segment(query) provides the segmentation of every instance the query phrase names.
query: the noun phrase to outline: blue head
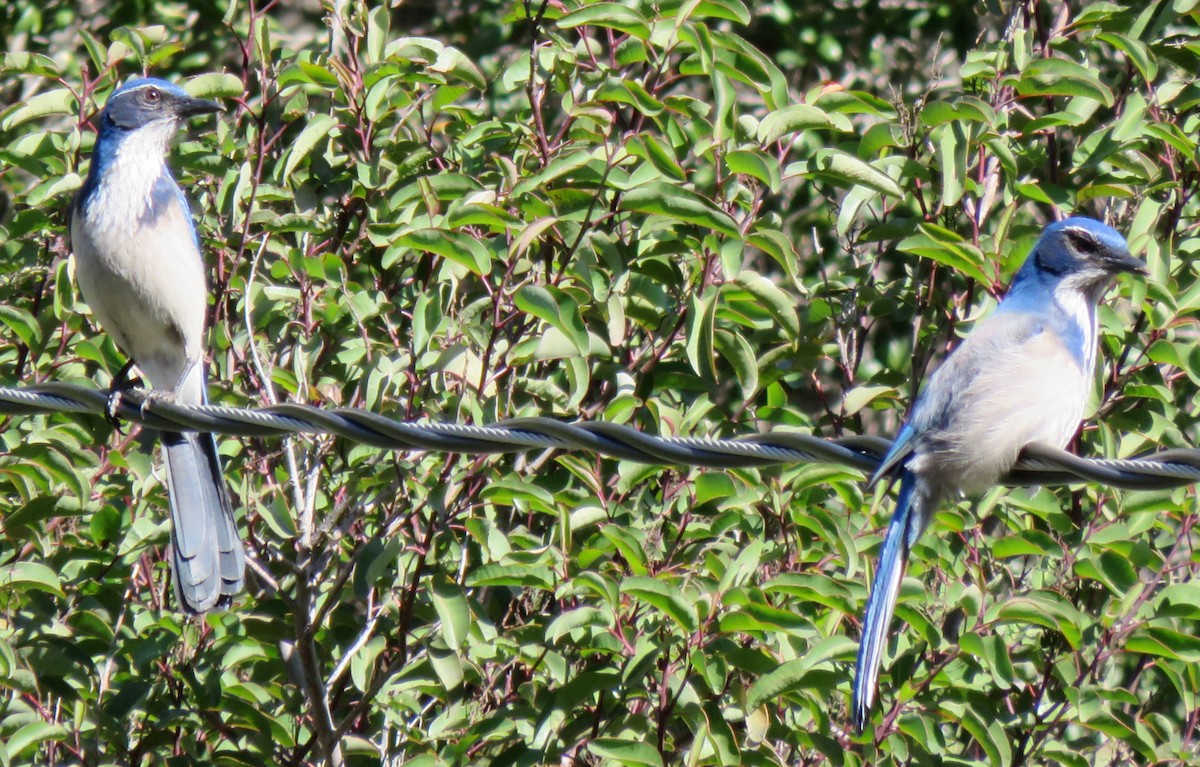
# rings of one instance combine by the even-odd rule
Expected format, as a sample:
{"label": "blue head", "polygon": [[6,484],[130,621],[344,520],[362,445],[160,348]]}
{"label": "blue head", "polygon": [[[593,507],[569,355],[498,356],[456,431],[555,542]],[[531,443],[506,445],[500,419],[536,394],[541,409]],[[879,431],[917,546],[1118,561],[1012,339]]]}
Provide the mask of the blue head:
{"label": "blue head", "polygon": [[1009,294],[1017,292],[1031,283],[1044,285],[1051,284],[1083,294],[1092,304],[1097,303],[1114,278],[1122,272],[1146,274],[1145,264],[1131,255],[1125,238],[1114,229],[1098,221],[1083,217],[1071,217],[1047,226],[1014,279]]}
{"label": "blue head", "polygon": [[220,111],[221,107],[213,102],[191,97],[179,87],[160,79],[138,78],[127,82],[111,94],[100,116],[98,136],[88,176],[77,198],[77,205],[87,205],[96,190],[104,184],[116,184],[133,196],[143,198],[160,178],[171,179],[166,164],[166,156],[172,139],[182,122],[189,117]]}
{"label": "blue head", "polygon": [[160,79],[138,77],[117,88],[110,96],[101,116],[100,133],[102,138],[107,136],[116,137],[150,127],[163,126],[174,132],[183,120],[193,116],[221,111],[221,106],[213,102],[192,97],[176,85]]}

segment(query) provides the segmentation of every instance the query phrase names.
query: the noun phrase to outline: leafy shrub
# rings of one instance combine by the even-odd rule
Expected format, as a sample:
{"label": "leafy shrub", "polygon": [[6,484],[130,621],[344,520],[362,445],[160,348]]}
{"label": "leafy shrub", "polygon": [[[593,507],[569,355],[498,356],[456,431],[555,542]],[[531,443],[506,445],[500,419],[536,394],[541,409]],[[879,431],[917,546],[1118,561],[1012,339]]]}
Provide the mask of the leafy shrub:
{"label": "leafy shrub", "polygon": [[[989,16],[974,3],[832,4],[727,0],[332,5],[327,9],[111,1],[86,19],[69,8],[16,0],[5,7],[0,152],[1,365],[7,382],[109,381],[125,359],[95,327],[74,288],[64,217],[87,163],[96,111],[118,81],[144,71],[186,82],[193,94],[225,99],[229,112],[188,132],[171,161],[190,196],[212,272],[211,368],[215,402],[253,406],[285,401],[359,407],[401,418],[485,423],[529,414],[608,420],[659,433],[716,437],[782,427],[829,435],[894,432],[923,375],[1001,292],[1045,222],[1071,210],[1109,218],[1149,262],[1151,279],[1122,282],[1101,317],[1103,366],[1079,452],[1120,457],[1196,441],[1197,145],[1199,30],[1193,4],[1029,3]],[[377,764],[758,764],[988,761],[996,764],[1197,763],[1197,520],[1192,489],[1119,493],[1103,487],[997,491],[944,508],[914,556],[882,682],[882,705],[866,738],[847,734],[845,709],[865,589],[890,501],[864,496],[859,473],[835,465],[721,472],[635,464],[578,453],[483,457],[395,453],[318,438],[220,440],[258,574],[235,610],[186,623],[169,598],[163,484],[136,430],[119,434],[99,419],[54,414],[4,422],[0,754],[2,764]]]}

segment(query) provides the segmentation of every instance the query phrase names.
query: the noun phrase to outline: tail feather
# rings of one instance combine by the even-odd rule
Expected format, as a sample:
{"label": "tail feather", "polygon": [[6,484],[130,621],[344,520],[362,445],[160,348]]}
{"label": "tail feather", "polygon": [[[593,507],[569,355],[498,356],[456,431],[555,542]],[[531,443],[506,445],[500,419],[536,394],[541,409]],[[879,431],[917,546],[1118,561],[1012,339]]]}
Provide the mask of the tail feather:
{"label": "tail feather", "polygon": [[202,433],[162,433],[161,438],[164,450],[171,516],[172,562],[176,593],[185,610],[191,613],[202,613],[216,606],[228,604],[244,583],[244,556],[213,435]]}
{"label": "tail feather", "polygon": [[894,612],[898,594],[911,547],[927,525],[931,503],[927,493],[920,492],[917,487],[920,480],[910,471],[905,471],[902,476],[897,505],[887,530],[875,577],[867,603],[863,624],[862,637],[857,659],[851,710],[854,727],[861,732],[865,727],[874,703],[882,658]]}

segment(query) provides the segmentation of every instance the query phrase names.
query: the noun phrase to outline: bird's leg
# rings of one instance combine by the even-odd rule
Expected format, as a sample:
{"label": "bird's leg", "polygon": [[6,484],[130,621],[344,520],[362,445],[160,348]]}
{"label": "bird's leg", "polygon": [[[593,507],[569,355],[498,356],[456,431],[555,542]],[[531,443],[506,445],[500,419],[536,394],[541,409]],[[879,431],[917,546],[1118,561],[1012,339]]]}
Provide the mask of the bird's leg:
{"label": "bird's leg", "polygon": [[120,420],[118,414],[123,394],[133,388],[136,378],[130,378],[129,374],[136,362],[131,357],[122,367],[112,381],[109,388],[109,394],[106,406],[106,416],[108,421],[118,433],[122,433]]}
{"label": "bird's leg", "polygon": [[190,357],[185,360],[185,364],[171,390],[170,396],[173,397],[182,390],[185,382],[196,366],[200,361],[194,357]]}
{"label": "bird's leg", "polygon": [[154,402],[175,402],[186,381],[199,361],[197,358],[187,358],[180,374],[171,389],[152,389],[147,392],[142,404],[141,409],[144,415],[149,406]]}

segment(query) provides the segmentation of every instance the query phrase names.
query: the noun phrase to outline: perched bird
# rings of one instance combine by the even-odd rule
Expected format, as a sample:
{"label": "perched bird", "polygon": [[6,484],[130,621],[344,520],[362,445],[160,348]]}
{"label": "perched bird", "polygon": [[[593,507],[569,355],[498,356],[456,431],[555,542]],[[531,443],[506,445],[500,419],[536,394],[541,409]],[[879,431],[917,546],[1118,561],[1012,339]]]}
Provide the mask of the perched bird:
{"label": "perched bird", "polygon": [[855,729],[864,729],[874,701],[882,655],[910,550],[930,523],[939,502],[958,492],[975,493],[997,483],[1013,466],[1022,448],[1036,442],[1063,448],[1077,431],[1090,390],[1097,348],[1097,306],[1117,274],[1124,272],[1147,273],[1142,262],[1130,255],[1125,239],[1114,229],[1090,218],[1072,217],[1046,227],[993,315],[982,321],[934,373],[871,482],[886,476],[898,476],[900,484],[897,506],[888,527],[864,617],[851,706]]}
{"label": "perched bird", "polygon": [[[182,404],[207,403],[204,346],[207,288],[205,270],[188,204],[165,161],[170,143],[182,122],[189,117],[221,111],[219,104],[194,98],[175,85],[159,79],[133,79],[112,93],[103,110],[88,176],[72,204],[71,236],[79,287],[101,326],[139,368],[151,387]],[[229,600],[243,587],[244,556],[212,433],[161,433],[171,513],[172,561],[176,593],[186,611],[199,614]]]}

